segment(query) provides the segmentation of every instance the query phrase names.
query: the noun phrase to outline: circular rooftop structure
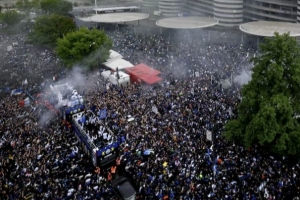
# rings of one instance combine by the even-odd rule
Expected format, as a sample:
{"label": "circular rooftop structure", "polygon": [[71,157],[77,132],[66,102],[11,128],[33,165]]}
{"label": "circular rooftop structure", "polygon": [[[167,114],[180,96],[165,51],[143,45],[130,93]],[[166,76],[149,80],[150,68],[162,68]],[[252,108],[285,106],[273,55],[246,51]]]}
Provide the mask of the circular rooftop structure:
{"label": "circular rooftop structure", "polygon": [[288,33],[289,32],[291,36],[295,37],[300,36],[300,24],[284,22],[264,21],[255,21],[257,22],[252,22],[241,24],[239,27],[240,30],[244,32],[252,35],[268,37],[273,37],[275,32],[277,32],[280,34]]}
{"label": "circular rooftop structure", "polygon": [[171,18],[166,18],[156,21],[156,25],[162,27],[166,28],[179,29],[192,29],[210,27],[218,24],[218,21],[212,18],[202,17],[173,17]]}
{"label": "circular rooftop structure", "polygon": [[119,13],[114,13],[102,14],[98,14],[84,18],[77,18],[80,20],[87,22],[106,23],[113,23],[128,22],[141,20],[146,19],[149,17],[149,14],[145,13],[127,12],[121,12]]}

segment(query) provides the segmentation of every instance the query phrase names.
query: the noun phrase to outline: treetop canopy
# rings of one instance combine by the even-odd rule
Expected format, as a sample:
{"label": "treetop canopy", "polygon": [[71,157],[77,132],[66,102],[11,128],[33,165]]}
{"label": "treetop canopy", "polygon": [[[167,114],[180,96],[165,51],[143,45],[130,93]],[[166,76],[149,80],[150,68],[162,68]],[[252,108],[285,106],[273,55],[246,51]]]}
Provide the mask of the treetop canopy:
{"label": "treetop canopy", "polygon": [[109,51],[112,47],[112,42],[110,38],[108,38],[104,31],[101,31],[96,29],[90,30],[86,28],[80,28],[79,30],[66,34],[62,39],[58,39],[56,51],[57,55],[66,63],[66,65],[70,67],[75,64],[79,64],[86,65],[90,67],[94,67],[104,62],[108,59],[109,55]]}
{"label": "treetop canopy", "polygon": [[260,45],[261,55],[252,59],[254,66],[252,76],[252,80],[241,89],[242,100],[238,108],[238,117],[228,122],[225,127],[225,136],[229,139],[244,144],[247,148],[255,145],[259,145],[273,152],[281,154],[293,154],[300,153],[300,126],[299,122],[300,108],[300,49],[296,39],[291,37],[287,34],[280,35],[276,32],[274,38],[268,38]]}

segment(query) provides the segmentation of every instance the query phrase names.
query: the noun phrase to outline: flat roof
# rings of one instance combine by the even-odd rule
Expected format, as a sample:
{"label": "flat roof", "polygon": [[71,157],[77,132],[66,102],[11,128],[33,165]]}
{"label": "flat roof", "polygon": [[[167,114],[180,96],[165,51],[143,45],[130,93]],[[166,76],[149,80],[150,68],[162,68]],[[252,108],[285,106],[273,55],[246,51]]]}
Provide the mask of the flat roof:
{"label": "flat roof", "polygon": [[131,67],[135,66],[134,65],[128,61],[120,58],[118,59],[114,59],[108,60],[108,61],[103,63],[104,65],[112,70],[116,71],[116,67],[117,68],[120,70]]}
{"label": "flat roof", "polygon": [[144,19],[147,19],[149,16],[150,15],[146,13],[128,12],[117,12],[119,13],[114,13],[100,14],[94,15],[84,18],[77,18],[80,20],[87,22],[108,23],[116,23],[125,22],[136,21]]}
{"label": "flat roof", "polygon": [[294,23],[285,22],[269,21],[256,21],[254,22],[250,22],[242,24],[239,27],[240,30],[244,32],[252,35],[268,37],[273,37],[275,32],[277,32],[280,34],[288,33],[289,32],[291,36],[295,37],[300,36],[300,24]]}
{"label": "flat roof", "polygon": [[218,20],[217,20],[213,18],[203,17],[199,17],[191,16],[189,17],[176,17],[160,19],[161,20],[156,21],[156,25],[162,27],[166,28],[179,29],[192,29],[210,27],[218,24]]}
{"label": "flat roof", "polygon": [[139,63],[141,64],[138,64],[130,68],[127,68],[126,70],[131,72],[132,73],[139,73],[141,72],[153,75],[156,75],[154,76],[161,74],[161,72],[143,63]]}
{"label": "flat roof", "polygon": [[96,11],[96,10],[102,12],[109,11],[113,11],[124,10],[129,9],[136,10],[141,8],[138,6],[117,6],[111,7],[107,6],[109,7],[104,7],[96,8],[92,9]]}
{"label": "flat roof", "polygon": [[154,75],[146,74],[144,74],[139,77],[143,82],[144,82],[150,85],[154,85],[152,84],[158,83],[162,81],[162,78]]}

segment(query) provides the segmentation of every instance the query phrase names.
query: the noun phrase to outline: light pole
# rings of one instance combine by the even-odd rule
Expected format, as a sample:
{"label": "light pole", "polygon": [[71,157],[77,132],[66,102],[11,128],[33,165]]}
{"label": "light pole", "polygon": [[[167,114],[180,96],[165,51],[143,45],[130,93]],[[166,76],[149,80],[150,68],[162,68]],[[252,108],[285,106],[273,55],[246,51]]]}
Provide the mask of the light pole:
{"label": "light pole", "polygon": [[95,11],[97,15],[97,0],[95,0]]}

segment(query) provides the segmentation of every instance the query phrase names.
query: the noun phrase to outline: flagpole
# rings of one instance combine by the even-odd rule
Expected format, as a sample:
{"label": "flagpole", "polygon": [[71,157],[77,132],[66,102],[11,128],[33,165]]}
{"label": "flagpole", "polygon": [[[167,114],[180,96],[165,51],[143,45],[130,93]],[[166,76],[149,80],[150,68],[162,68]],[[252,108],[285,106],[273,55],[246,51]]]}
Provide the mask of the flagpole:
{"label": "flagpole", "polygon": [[215,134],[215,127],[213,127],[211,134],[212,132],[212,150],[213,164],[213,178],[215,181],[216,171],[216,167],[215,169],[216,165],[216,161],[215,158],[216,160],[215,155],[214,144],[215,140],[214,142]]}

